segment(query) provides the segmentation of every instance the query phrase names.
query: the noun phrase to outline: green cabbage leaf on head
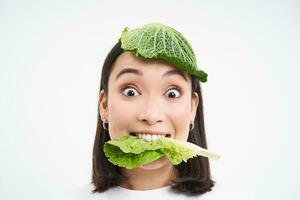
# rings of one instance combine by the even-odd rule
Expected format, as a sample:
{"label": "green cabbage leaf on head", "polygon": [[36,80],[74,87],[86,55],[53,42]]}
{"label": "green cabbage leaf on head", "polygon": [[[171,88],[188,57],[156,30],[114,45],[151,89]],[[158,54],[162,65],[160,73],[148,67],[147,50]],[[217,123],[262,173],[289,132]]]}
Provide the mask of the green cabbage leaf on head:
{"label": "green cabbage leaf on head", "polygon": [[168,63],[173,64],[177,68],[190,74],[195,76],[202,82],[207,82],[207,74],[203,71],[197,68],[196,58],[193,50],[191,46],[185,37],[180,33],[174,29],[168,26],[164,25],[160,23],[150,23],[138,28],[130,30],[127,26],[123,31],[119,40],[121,43],[121,48],[126,51],[130,51],[134,52],[137,57],[147,58],[154,59],[159,59],[163,60]]}

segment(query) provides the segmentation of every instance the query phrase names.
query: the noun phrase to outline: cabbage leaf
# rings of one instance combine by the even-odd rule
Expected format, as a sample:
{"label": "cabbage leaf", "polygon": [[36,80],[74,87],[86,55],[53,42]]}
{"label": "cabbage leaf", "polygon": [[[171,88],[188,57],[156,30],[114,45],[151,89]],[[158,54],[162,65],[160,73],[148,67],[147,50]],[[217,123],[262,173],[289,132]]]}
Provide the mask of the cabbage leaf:
{"label": "cabbage leaf", "polygon": [[162,157],[162,156],[166,156],[174,166],[182,162],[182,161],[187,162],[188,159],[198,156],[203,156],[214,159],[218,159],[220,155],[218,155],[198,146],[198,145],[191,143],[179,140],[168,138],[162,138],[152,141],[148,141],[139,138],[135,136],[128,135],[115,139],[111,140],[105,143],[103,149],[106,156],[110,162],[121,167],[125,167],[129,169],[132,169],[140,166],[154,161]]}
{"label": "cabbage leaf", "polygon": [[179,69],[187,72],[192,75],[196,76],[201,82],[207,82],[207,73],[197,68],[196,58],[193,50],[190,43],[187,40],[182,34],[171,27],[165,25],[160,23],[150,23],[138,28],[131,30],[126,26],[123,31],[119,40],[121,43],[121,48],[126,51],[130,51],[135,52],[135,55],[140,58],[160,59],[172,64]]}

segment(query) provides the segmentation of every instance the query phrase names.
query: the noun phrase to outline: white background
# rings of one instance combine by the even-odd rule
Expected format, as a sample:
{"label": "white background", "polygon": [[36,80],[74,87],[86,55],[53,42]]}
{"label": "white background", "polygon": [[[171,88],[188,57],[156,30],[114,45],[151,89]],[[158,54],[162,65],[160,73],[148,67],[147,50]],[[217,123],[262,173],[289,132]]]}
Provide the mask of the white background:
{"label": "white background", "polygon": [[198,66],[208,73],[208,81],[202,85],[207,138],[209,149],[220,154],[222,159],[211,162],[212,177],[217,182],[213,192],[229,191],[234,192],[242,192],[250,198],[262,200],[300,199],[299,184],[300,170],[299,142],[300,138],[299,117],[299,88],[300,64],[299,29],[300,5],[299,1],[177,1],[116,1],[86,1],[64,0],[38,1],[30,0],[26,1],[0,0],[0,87],[1,91],[0,108],[0,199],[6,200],[51,198],[57,193],[72,190],[88,184],[91,178],[93,142],[96,128],[97,106],[101,67],[108,52],[117,41],[124,27],[135,28],[150,22],[160,22],[171,26],[185,35],[191,43],[196,53]]}

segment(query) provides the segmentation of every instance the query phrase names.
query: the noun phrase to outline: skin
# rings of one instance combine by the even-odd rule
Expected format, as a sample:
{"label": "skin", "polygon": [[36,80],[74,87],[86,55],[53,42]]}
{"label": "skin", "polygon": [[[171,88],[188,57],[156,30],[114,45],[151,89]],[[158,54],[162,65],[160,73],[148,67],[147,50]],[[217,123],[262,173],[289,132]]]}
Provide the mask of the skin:
{"label": "skin", "polygon": [[[132,52],[124,52],[116,60],[109,78],[108,95],[102,90],[99,95],[99,99],[101,119],[110,125],[108,127],[111,139],[117,138],[126,135],[130,135],[130,132],[139,132],[145,130],[150,130],[159,131],[170,134],[171,138],[186,141],[189,133],[189,125],[191,121],[194,121],[199,100],[198,95],[192,99],[191,94],[191,78],[186,72],[182,72],[186,79],[177,74],[163,75],[168,71],[176,69],[171,65],[162,61],[154,60],[144,60],[138,59]],[[134,190],[148,190],[163,187],[169,185],[171,180],[176,176],[175,168],[165,156],[153,162],[131,170],[122,167],[123,173],[129,177],[122,182],[120,186]],[[143,75],[139,75],[132,73],[124,73],[117,78],[117,75],[125,68],[132,68],[137,70]]]}

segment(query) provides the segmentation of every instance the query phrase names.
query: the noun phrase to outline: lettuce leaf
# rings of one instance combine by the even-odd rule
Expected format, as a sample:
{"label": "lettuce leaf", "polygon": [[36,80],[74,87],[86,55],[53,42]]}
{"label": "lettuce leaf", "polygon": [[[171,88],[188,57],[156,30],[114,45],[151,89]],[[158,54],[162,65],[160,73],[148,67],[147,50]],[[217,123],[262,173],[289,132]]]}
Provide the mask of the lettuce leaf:
{"label": "lettuce leaf", "polygon": [[126,153],[122,151],[121,151],[119,147],[113,145],[105,144],[104,152],[110,162],[121,167],[125,167],[129,169],[132,169],[145,164],[149,163],[158,159],[163,156],[165,156],[161,153],[156,151],[148,150],[145,151],[138,154],[130,153]]}
{"label": "lettuce leaf", "polygon": [[154,141],[149,142],[139,138],[135,136],[128,135],[106,142],[103,149],[106,156],[110,162],[121,167],[125,167],[129,169],[132,169],[140,166],[154,161],[164,156],[168,158],[173,165],[177,165],[183,161],[186,162],[190,158],[198,156],[204,156],[209,158],[216,159],[220,156],[209,151],[194,144],[187,142],[173,139],[169,138],[164,138],[158,139]]}
{"label": "lettuce leaf", "polygon": [[121,43],[121,48],[127,51],[131,51],[135,52],[136,56],[139,57],[155,59],[160,59],[172,64],[179,69],[187,72],[195,76],[202,82],[206,82],[208,75],[203,71],[197,68],[196,59],[194,52],[190,44],[184,36],[180,33],[174,29],[168,26],[164,25],[160,23],[151,23],[143,26],[129,31],[128,26],[124,29],[119,40]]}

